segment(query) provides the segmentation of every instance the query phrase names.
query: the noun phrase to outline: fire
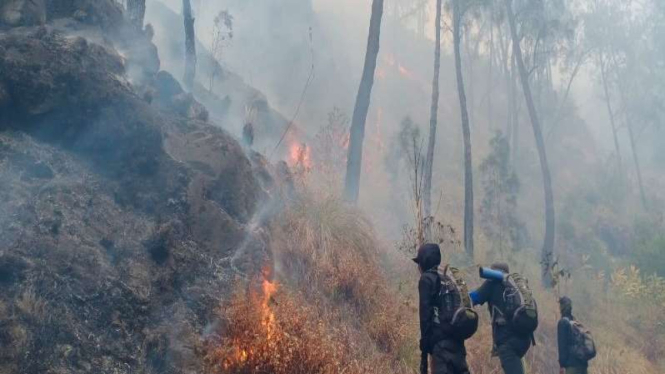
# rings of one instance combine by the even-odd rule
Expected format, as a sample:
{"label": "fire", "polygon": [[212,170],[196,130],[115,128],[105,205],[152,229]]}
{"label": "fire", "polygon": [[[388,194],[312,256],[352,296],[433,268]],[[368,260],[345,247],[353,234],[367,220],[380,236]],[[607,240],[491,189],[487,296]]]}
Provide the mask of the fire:
{"label": "fire", "polygon": [[270,301],[277,291],[277,284],[264,279],[262,284],[263,298],[261,308],[262,320],[261,325],[265,328],[266,332],[266,338],[271,341],[275,334],[276,321],[274,313],[270,307]]}
{"label": "fire", "polygon": [[275,314],[270,304],[278,290],[278,283],[268,279],[271,273],[270,269],[264,269],[263,274],[263,279],[260,284],[260,290],[257,283],[255,289],[250,292],[249,299],[256,309],[258,320],[257,329],[254,333],[255,338],[259,339],[265,342],[265,346],[257,348],[249,341],[245,341],[245,337],[240,336],[233,338],[231,345],[232,349],[222,363],[222,366],[225,370],[233,367],[241,367],[257,357],[265,353],[266,348],[270,351],[275,350],[280,340],[277,321]]}
{"label": "fire", "polygon": [[308,170],[312,168],[312,164],[311,149],[308,145],[304,143],[295,142],[290,145],[289,150],[289,158],[288,162],[289,166],[294,167],[302,167]]}

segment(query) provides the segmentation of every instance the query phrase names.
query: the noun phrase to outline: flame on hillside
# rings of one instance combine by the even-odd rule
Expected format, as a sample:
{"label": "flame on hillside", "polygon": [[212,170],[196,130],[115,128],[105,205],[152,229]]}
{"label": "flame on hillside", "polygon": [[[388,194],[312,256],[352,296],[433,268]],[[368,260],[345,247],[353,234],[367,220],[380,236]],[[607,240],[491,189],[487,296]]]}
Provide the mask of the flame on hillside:
{"label": "flame on hillside", "polygon": [[[257,309],[260,326],[257,330],[258,338],[265,342],[265,346],[262,350],[273,348],[278,344],[279,337],[278,328],[276,317],[271,305],[274,297],[278,290],[278,282],[269,280],[271,272],[270,269],[264,269],[262,276],[261,286],[256,288],[250,292],[249,297],[250,302]],[[254,347],[248,346],[244,340],[246,337],[239,336],[233,338],[233,342],[231,350],[222,363],[222,367],[225,369],[241,367],[256,355],[260,355],[260,351],[255,351]]]}
{"label": "flame on hillside", "polygon": [[266,329],[266,339],[271,340],[273,339],[275,334],[276,322],[275,315],[269,305],[272,298],[276,293],[278,288],[277,283],[264,279],[262,284],[262,288],[263,296],[261,306],[261,312],[262,316],[261,321],[262,326]]}
{"label": "flame on hillside", "polygon": [[298,167],[303,168],[306,170],[310,170],[312,167],[312,160],[311,147],[304,143],[298,142],[294,142],[289,146],[288,165],[291,167]]}

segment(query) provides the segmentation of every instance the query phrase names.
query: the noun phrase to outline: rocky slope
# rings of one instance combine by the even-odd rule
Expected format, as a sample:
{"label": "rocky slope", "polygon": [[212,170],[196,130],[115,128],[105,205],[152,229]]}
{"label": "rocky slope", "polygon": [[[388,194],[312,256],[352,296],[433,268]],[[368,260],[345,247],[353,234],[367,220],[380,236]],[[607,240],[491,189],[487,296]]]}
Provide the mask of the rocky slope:
{"label": "rocky slope", "polygon": [[0,373],[194,373],[200,369],[194,350],[201,334],[213,320],[212,314],[234,279],[262,266],[270,239],[262,227],[266,204],[275,190],[274,174],[258,153],[249,157],[231,135],[207,122],[207,110],[182,89],[169,73],[159,70],[159,60],[148,34],[125,25],[121,8],[114,1],[9,1],[0,6],[0,237]]}

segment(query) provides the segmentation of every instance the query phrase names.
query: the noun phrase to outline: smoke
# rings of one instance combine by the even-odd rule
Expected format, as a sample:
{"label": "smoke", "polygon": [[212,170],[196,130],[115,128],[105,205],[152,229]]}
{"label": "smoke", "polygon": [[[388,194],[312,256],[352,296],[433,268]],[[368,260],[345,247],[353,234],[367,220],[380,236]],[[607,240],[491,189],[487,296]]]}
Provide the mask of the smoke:
{"label": "smoke", "polygon": [[[311,138],[326,124],[327,114],[336,107],[349,117],[352,113],[364,59],[372,0],[193,0],[197,35],[203,49],[211,47],[214,18],[222,11],[228,11],[233,18],[233,38],[224,48],[218,62],[237,78],[215,85],[215,92],[221,99],[228,95],[232,100],[230,112],[219,124],[240,138],[246,102],[254,95],[253,88],[264,94],[270,106],[282,115],[282,125],[294,118],[292,138]],[[426,137],[430,105],[433,47],[433,5],[427,8],[421,20],[408,13],[414,2],[402,0],[386,0],[382,28],[381,47],[367,125],[364,157],[361,205],[382,219],[390,221],[387,231],[394,234],[409,218],[396,216],[385,209],[394,199],[393,186],[404,193],[408,182],[391,178],[385,164],[403,119],[410,116]],[[571,165],[574,153],[588,168],[611,156],[613,145],[606,112],[598,89],[596,72],[593,67],[582,67],[564,107],[566,114],[558,121],[544,119],[554,172],[563,171]],[[500,65],[493,63],[494,76],[490,82],[487,40],[480,42],[465,34],[462,58],[470,106],[474,160],[478,163],[488,155],[488,143],[497,129],[510,134],[507,124],[508,104]],[[462,156],[460,122],[450,32],[450,14],[444,16],[440,88],[441,92],[437,138],[434,195],[439,196],[445,191],[442,210],[458,212],[461,207]],[[525,191],[525,195],[537,195],[540,176],[537,168],[532,134],[522,95],[518,90],[518,141],[519,167],[525,183],[534,191]],[[169,31],[156,27],[155,41],[159,48],[163,68],[180,78],[182,46],[159,35]],[[275,131],[257,135],[255,150],[269,155],[283,134],[282,127],[273,126]],[[181,13],[181,0],[153,0],[148,2],[147,22],[156,22],[163,12],[155,11],[164,4],[175,14]],[[552,72],[555,89],[564,91],[568,72],[555,65]],[[487,31],[475,25],[467,34],[476,35]],[[575,153],[558,146],[565,137]],[[168,28],[181,28],[180,22],[169,19]],[[535,204],[528,215],[538,217],[539,204]],[[201,82],[207,82],[206,70],[202,69],[199,76]],[[493,108],[492,120],[487,107],[490,95]],[[628,149],[627,137],[622,135],[621,142],[624,149]],[[316,72],[308,85],[312,63]],[[247,86],[241,95],[238,81]],[[540,102],[541,109],[547,110],[547,102]]]}

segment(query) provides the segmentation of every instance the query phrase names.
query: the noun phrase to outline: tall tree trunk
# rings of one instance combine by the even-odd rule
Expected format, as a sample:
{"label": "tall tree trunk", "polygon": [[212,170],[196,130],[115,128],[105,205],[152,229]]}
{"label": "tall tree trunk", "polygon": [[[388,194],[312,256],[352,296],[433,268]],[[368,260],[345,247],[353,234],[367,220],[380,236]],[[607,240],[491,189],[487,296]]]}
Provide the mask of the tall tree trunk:
{"label": "tall tree trunk", "polygon": [[[474,76],[475,78],[474,69],[474,61],[475,61],[471,46],[471,31],[466,31],[466,36],[462,41],[462,35],[465,31],[462,22],[462,17],[460,14],[460,23],[459,27],[460,43],[464,42],[464,50],[466,53],[466,58],[464,67],[466,67],[468,83],[465,87],[468,88],[468,94],[467,107],[471,109],[468,111],[469,121],[470,123],[474,123],[475,111],[475,93]],[[458,4],[458,8],[461,8],[461,4]],[[462,58],[463,52],[460,57],[460,59]],[[464,76],[464,71],[462,73]]]}
{"label": "tall tree trunk", "polygon": [[183,12],[185,35],[185,66],[184,81],[185,85],[189,90],[193,90],[196,73],[197,56],[196,55],[196,39],[194,25],[195,20],[192,14],[192,10],[190,0],[183,0]]}
{"label": "tall tree trunk", "polygon": [[464,221],[464,243],[466,252],[472,259],[474,255],[473,226],[474,221],[473,194],[472,158],[470,128],[463,77],[460,46],[461,42],[461,27],[462,15],[460,7],[459,0],[453,0],[453,31],[455,60],[457,84],[461,115],[464,145],[465,165],[465,198]]}
{"label": "tall tree trunk", "polygon": [[432,179],[434,152],[436,140],[437,120],[438,113],[439,95],[440,58],[441,52],[441,22],[442,0],[437,0],[436,18],[435,21],[436,34],[434,58],[434,69],[432,87],[432,93],[430,117],[430,130],[428,144],[424,185],[424,203],[425,217],[432,216],[431,203]]}
{"label": "tall tree trunk", "polygon": [[517,80],[518,78],[516,72],[517,69],[516,64],[515,54],[511,53],[511,66],[509,80],[510,78],[510,101],[512,117],[511,118],[511,139],[512,145],[511,149],[512,153],[511,157],[513,165],[515,164],[519,153],[519,111],[517,103]]}
{"label": "tall tree trunk", "polygon": [[527,106],[533,129],[543,177],[545,202],[545,236],[542,251],[542,276],[543,284],[547,287],[553,287],[553,282],[552,267],[555,236],[555,217],[553,192],[550,172],[546,154],[546,150],[538,115],[536,111],[529,83],[529,78],[524,63],[521,48],[516,29],[515,18],[512,7],[511,0],[505,0],[506,9],[510,26],[513,49]]}
{"label": "tall tree trunk", "polygon": [[130,21],[139,29],[142,30],[143,26],[146,8],[146,0],[127,0],[127,9]]}
{"label": "tall tree trunk", "polygon": [[612,109],[610,93],[607,81],[605,62],[601,51],[599,54],[599,62],[601,73],[601,78],[603,86],[605,97],[606,104],[610,120],[611,128],[613,136],[617,160],[617,164],[619,172],[622,173],[623,168],[622,163],[622,159],[618,137],[616,124],[613,109]]}
{"label": "tall tree trunk", "polygon": [[494,30],[492,18],[494,12],[490,12],[490,35],[489,66],[489,74],[488,97],[487,95],[488,103],[488,118],[489,128],[493,130],[494,129],[493,118],[492,95],[494,81],[493,78],[494,52]]}
{"label": "tall tree trunk", "polygon": [[638,178],[638,184],[640,192],[641,201],[644,209],[648,210],[647,200],[646,198],[639,160],[637,153],[635,140],[633,128],[632,123],[628,122],[627,125],[632,152],[635,165],[636,169],[636,173]]}
{"label": "tall tree trunk", "polygon": [[381,23],[383,12],[384,0],[373,0],[367,47],[363,72],[352,118],[350,133],[350,142],[347,161],[344,196],[347,201],[352,203],[356,203],[358,199],[360,184],[360,178],[362,162],[362,150],[365,131],[365,125],[369,108],[372,89],[380,44],[380,35]]}
{"label": "tall tree trunk", "polygon": [[627,108],[626,102],[624,94],[624,88],[620,86],[620,96],[624,109],[625,123],[628,131],[632,154],[636,172],[638,180],[638,186],[639,188],[641,201],[644,209],[648,210],[646,195],[644,187],[639,159],[637,152],[635,139],[633,125],[631,119],[627,113],[625,113]]}
{"label": "tall tree trunk", "polygon": [[[628,130],[632,154],[638,180],[638,185],[640,192],[641,201],[644,209],[648,210],[647,200],[642,177],[641,168],[637,151],[632,120],[627,112],[628,108],[624,93],[626,89],[623,81],[619,75],[618,77],[619,91],[619,95],[624,112],[625,124]],[[616,57],[613,53],[612,58],[616,65]]]}

